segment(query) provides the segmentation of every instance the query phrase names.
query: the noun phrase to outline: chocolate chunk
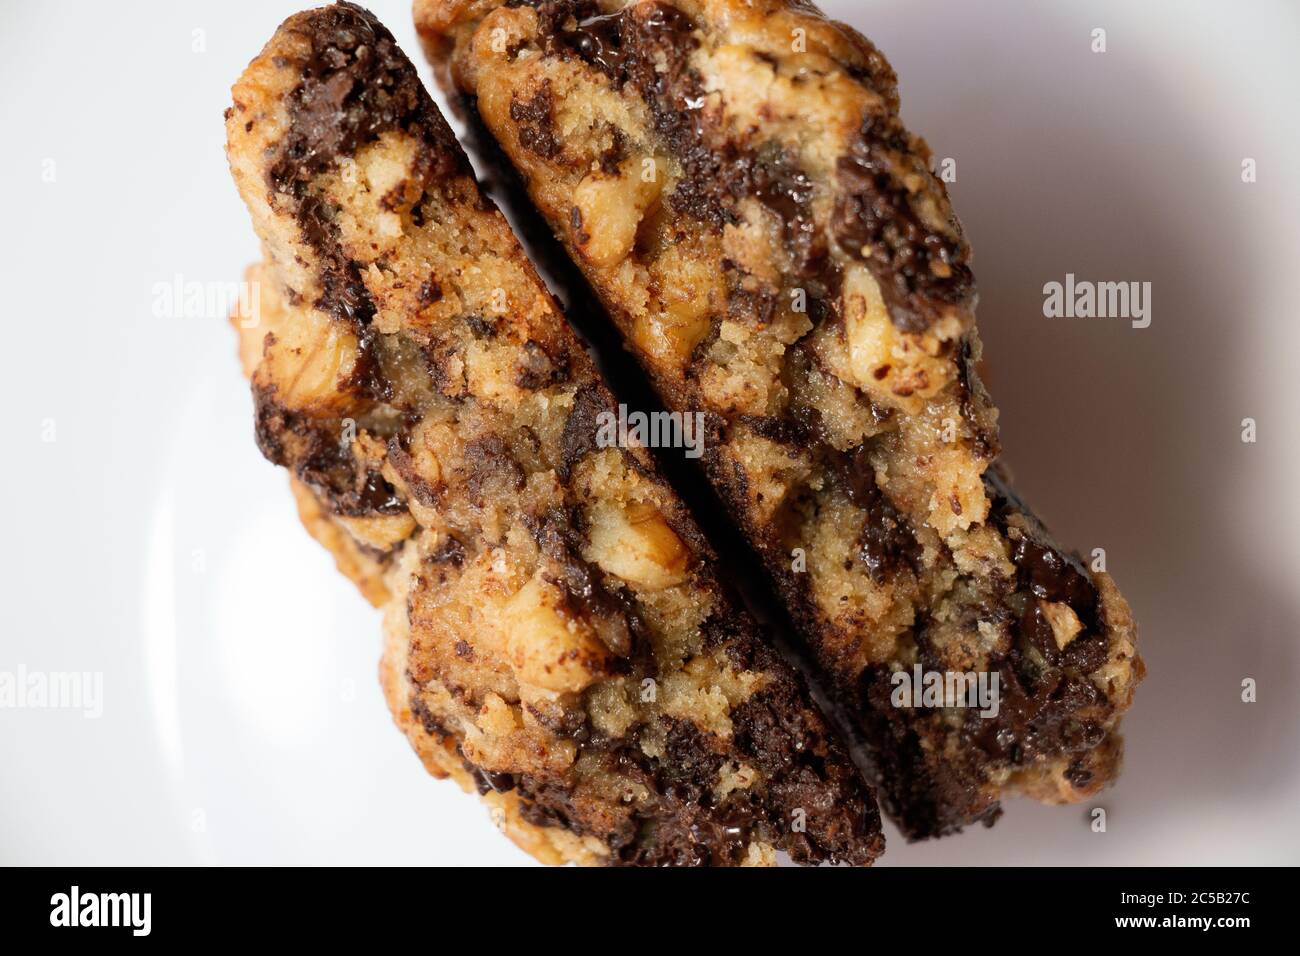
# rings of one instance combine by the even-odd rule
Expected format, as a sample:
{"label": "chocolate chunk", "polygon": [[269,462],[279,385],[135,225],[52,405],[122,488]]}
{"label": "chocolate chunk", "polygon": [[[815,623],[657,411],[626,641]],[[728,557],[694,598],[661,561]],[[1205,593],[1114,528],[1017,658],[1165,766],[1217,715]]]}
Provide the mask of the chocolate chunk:
{"label": "chocolate chunk", "polygon": [[896,509],[876,484],[875,473],[868,456],[868,450],[865,443],[849,452],[828,454],[828,464],[832,477],[845,492],[851,503],[867,512],[867,516],[858,539],[858,556],[875,582],[881,583],[891,574],[903,568],[917,569],[922,555],[922,549],[905,517]]}
{"label": "chocolate chunk", "polygon": [[441,483],[436,487],[419,472],[409,452],[403,447],[400,436],[395,436],[388,444],[388,460],[402,480],[411,497],[419,503],[427,507],[437,507],[440,499]]}
{"label": "chocolate chunk", "polygon": [[526,708],[541,725],[558,737],[582,743],[589,739],[588,717],[584,710],[563,708],[543,708],[529,703]]}
{"label": "chocolate chunk", "polygon": [[1036,596],[1050,601],[1067,603],[1083,620],[1084,614],[1090,619],[1095,618],[1096,591],[1077,558],[1067,555],[1048,545],[1023,536],[1015,544],[1010,558],[1020,573],[1020,586],[1028,589]]}
{"label": "chocolate chunk", "polygon": [[959,342],[955,358],[958,372],[957,384],[961,414],[971,431],[975,455],[991,461],[999,452],[999,441],[995,428],[985,425],[981,407],[988,404],[988,399],[979,380],[975,365],[971,336],[966,334]]}
{"label": "chocolate chunk", "polygon": [[[547,40],[547,52],[561,57],[576,56],[605,74],[618,90],[630,85],[644,98],[650,110],[653,127],[685,171],[670,197],[671,206],[681,212],[718,227],[733,218],[724,205],[723,173],[728,161],[705,142],[703,124],[698,105],[703,96],[703,84],[688,64],[689,53],[698,45],[692,20],[674,6],[657,2],[636,4],[614,13],[602,14],[593,2],[544,3],[539,10],[542,32]],[[571,16],[578,21],[572,29],[565,28]]]}
{"label": "chocolate chunk", "polygon": [[574,30],[558,34],[561,41],[586,62],[598,68],[613,78],[620,78],[627,63],[627,57],[623,47],[622,34],[626,17],[624,10],[615,13],[590,16],[580,21]]}
{"label": "chocolate chunk", "polygon": [[422,697],[415,695],[409,700],[409,707],[413,716],[420,724],[426,733],[439,739],[444,740],[454,737],[451,731],[447,729],[429,709]]}
{"label": "chocolate chunk", "polygon": [[333,496],[334,511],[341,515],[358,517],[379,514],[388,515],[406,512],[406,506],[391,485],[376,471],[367,471],[358,488]]}
{"label": "chocolate chunk", "polygon": [[[816,730],[805,721],[799,708],[790,706],[797,698],[799,684],[791,680],[772,684],[752,695],[735,709],[732,715],[733,731],[737,747],[751,758],[769,778],[768,788],[781,807],[770,823],[775,828],[787,828],[796,810],[802,811],[808,830],[829,838],[833,845],[844,847],[860,846],[874,827],[875,812],[852,801],[835,800],[827,791],[823,781],[824,765],[820,756],[825,747]],[[815,857],[812,847],[796,840],[786,848],[796,862],[807,862]],[[846,863],[863,862],[851,852],[843,858]]]}
{"label": "chocolate chunk", "polygon": [[464,455],[469,470],[465,480],[466,492],[475,500],[482,500],[486,488],[492,483],[501,482],[516,491],[525,487],[525,473],[501,437],[494,434],[474,439],[466,444]]}
{"label": "chocolate chunk", "polygon": [[792,449],[808,448],[812,443],[817,429],[810,417],[804,418],[793,416],[761,416],[741,415],[735,420],[766,440],[788,446]]}
{"label": "chocolate chunk", "polygon": [[320,260],[319,273],[322,291],[315,306],[341,320],[363,326],[372,321],[376,308],[361,277],[358,265],[343,251],[338,235],[338,228],[333,220],[337,212],[323,200],[314,196],[304,196],[298,205],[297,216],[304,237],[315,250]]}
{"label": "chocolate chunk", "polygon": [[1053,628],[1036,600],[1028,602],[1019,622],[1019,633],[1046,658],[1055,658],[1057,649]]}
{"label": "chocolate chunk", "polygon": [[[812,212],[813,184],[811,179],[785,156],[778,154],[758,157],[748,165],[748,179],[743,192],[753,196],[774,212],[783,224],[785,241],[796,275],[802,278],[819,278],[829,269],[835,268],[829,261],[828,245],[823,231],[818,225]],[[824,278],[817,292],[824,296],[826,286],[832,284]]]}
{"label": "chocolate chunk", "polygon": [[1095,747],[1105,736],[1104,730],[1082,715],[1099,704],[1102,695],[1087,678],[1072,677],[1052,668],[1030,679],[1015,667],[1004,667],[1000,672],[999,714],[993,719],[983,718],[974,710],[967,711],[964,736],[989,755],[1017,766],[1051,755],[1080,753]]}
{"label": "chocolate chunk", "polygon": [[562,147],[555,134],[553,123],[553,98],[551,86],[549,81],[543,83],[531,99],[524,101],[512,97],[509,113],[512,120],[518,124],[519,143],[526,149],[546,159],[552,159],[560,153]]}
{"label": "chocolate chunk", "polygon": [[1085,758],[1080,758],[1070,764],[1065,773],[1066,779],[1075,787],[1082,790],[1087,788],[1093,781],[1095,774],[1088,765]]}
{"label": "chocolate chunk", "polygon": [[432,108],[413,67],[398,48],[391,34],[361,8],[349,3],[339,3],[315,15],[302,30],[311,47],[305,62],[298,64],[303,79],[287,99],[288,127],[268,172],[270,187],[296,204],[296,214],[304,236],[320,257],[322,294],[316,306],[342,320],[365,326],[376,312],[356,264],[341,247],[333,211],[324,200],[308,193],[310,181],[388,130],[399,129],[414,133],[424,146],[416,165],[430,178],[445,178],[464,171],[464,159],[444,121]]}
{"label": "chocolate chunk", "polygon": [[515,789],[521,798],[520,815],[526,822],[543,827],[561,827],[582,836],[589,832],[582,822],[582,815],[575,810],[573,791],[558,781],[537,779],[528,774],[522,774],[517,778]]}
{"label": "chocolate chunk", "polygon": [[[654,54],[655,50],[671,52],[674,60],[683,60],[691,45],[690,38],[695,26],[686,15],[670,4],[655,2],[632,5],[614,13],[600,13],[598,5],[590,0],[570,2],[543,3],[540,8],[542,32],[553,45],[549,52],[564,54],[570,52],[605,73],[618,88],[631,81],[642,89],[653,84],[655,71]],[[563,26],[570,16],[576,19],[576,25],[569,30]]]}
{"label": "chocolate chunk", "polygon": [[591,452],[598,450],[597,439],[598,423],[597,418],[603,412],[610,411],[608,395],[596,385],[585,385],[575,393],[573,406],[565,423],[561,442],[562,458],[558,469],[562,477],[566,479],[574,467]]}
{"label": "chocolate chunk", "polygon": [[608,129],[611,137],[611,146],[602,152],[600,156],[600,168],[606,175],[616,175],[627,155],[626,137],[622,130],[617,127],[610,125]]}
{"label": "chocolate chunk", "polygon": [[735,271],[728,271],[728,315],[740,322],[753,327],[762,328],[770,324],[776,318],[778,309],[778,298],[776,290],[749,277],[743,277]]}
{"label": "chocolate chunk", "polygon": [[273,392],[254,387],[256,439],[262,454],[271,462],[292,468],[297,477],[312,488],[336,515],[355,516],[402,513],[406,506],[390,484],[376,471],[364,470],[341,439],[342,431],[340,423],[315,420],[291,411],[278,404]]}
{"label": "chocolate chunk", "polygon": [[669,727],[665,742],[665,759],[659,761],[658,773],[661,789],[677,788],[679,794],[691,800],[703,799],[713,790],[724,757],[709,746],[708,739],[698,726],[690,721],[663,717]]}
{"label": "chocolate chunk", "polygon": [[454,536],[446,535],[436,550],[429,555],[429,560],[434,563],[449,563],[458,567],[462,565],[466,556],[466,550],[464,544]]}
{"label": "chocolate chunk", "polygon": [[478,794],[484,794],[492,791],[500,793],[515,789],[516,781],[512,773],[494,772],[475,765],[466,759],[462,758],[462,764],[474,780]]}
{"label": "chocolate chunk", "polygon": [[333,166],[340,157],[348,157],[389,130],[399,129],[449,145],[439,151],[439,176],[455,175],[462,161],[459,149],[450,148],[450,131],[433,110],[413,67],[400,50],[390,32],[358,6],[344,1],[319,12],[302,31],[311,45],[307,60],[300,65],[302,80],[288,98],[289,129],[277,148],[278,156],[269,173],[273,185],[282,192],[294,193],[313,176]]}
{"label": "chocolate chunk", "polygon": [[[381,357],[381,336],[369,324],[359,328],[357,353],[354,366],[343,387],[358,395],[382,402],[392,401],[394,395],[391,382],[384,372]],[[373,314],[373,304],[366,292],[364,300],[371,316]]]}
{"label": "chocolate chunk", "polygon": [[490,339],[496,335],[496,325],[495,321],[487,319],[478,314],[470,314],[464,320],[476,339]]}
{"label": "chocolate chunk", "polygon": [[[831,228],[843,252],[865,262],[879,284],[893,324],[904,332],[924,332],[948,306],[970,308],[974,299],[974,280],[969,267],[969,249],[954,224],[945,229],[934,229],[923,221],[917,207],[930,198],[931,191],[910,191],[902,174],[932,175],[912,154],[914,146],[895,115],[866,115],[851,154],[840,158],[837,168],[840,187],[835,206]],[[898,163],[909,163],[912,168],[896,169]]]}

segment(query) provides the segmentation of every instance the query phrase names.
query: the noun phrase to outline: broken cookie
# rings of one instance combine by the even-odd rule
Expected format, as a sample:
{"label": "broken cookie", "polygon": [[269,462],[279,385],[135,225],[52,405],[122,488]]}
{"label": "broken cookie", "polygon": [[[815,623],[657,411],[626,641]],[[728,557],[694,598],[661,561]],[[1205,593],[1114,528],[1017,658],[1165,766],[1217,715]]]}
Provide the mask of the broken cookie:
{"label": "broken cookie", "polygon": [[431,773],[481,793],[512,840],[542,861],[599,864],[771,864],[780,850],[801,862],[870,863],[883,848],[875,802],[799,680],[714,576],[715,555],[643,447],[601,447],[595,431],[614,400],[500,214],[479,190],[465,156],[390,33],[368,12],[346,2],[291,17],[236,83],[226,121],[231,169],[263,245],[261,325],[241,329],[241,353],[254,390],[257,441],[266,458],[290,470],[304,522],[384,614],[383,687],[394,717]]}

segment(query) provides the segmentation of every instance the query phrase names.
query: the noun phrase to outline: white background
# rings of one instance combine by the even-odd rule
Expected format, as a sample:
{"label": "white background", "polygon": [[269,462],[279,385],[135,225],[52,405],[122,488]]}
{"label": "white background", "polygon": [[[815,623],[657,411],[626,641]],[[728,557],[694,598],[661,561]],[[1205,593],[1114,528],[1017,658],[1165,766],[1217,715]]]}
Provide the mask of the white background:
{"label": "white background", "polygon": [[[224,317],[158,318],[151,313],[156,282],[237,280],[258,246],[225,167],[222,118],[230,84],[295,4],[274,2],[0,3],[3,361],[5,547],[1,554],[0,670],[102,671],[105,713],[96,721],[68,711],[0,710],[0,863],[326,862],[519,864],[529,860],[494,832],[481,804],[427,777],[389,720],[375,680],[380,621],[298,525],[284,479],[253,447],[251,405]],[[1002,412],[1003,443],[1021,488],[1063,539],[1085,552],[1102,546],[1138,617],[1150,674],[1127,721],[1128,768],[1104,799],[1109,830],[1093,834],[1085,807],[1048,808],[1016,800],[996,828],[911,847],[895,834],[883,864],[1083,864],[1298,863],[1297,754],[1300,531],[1300,407],[1295,93],[1300,89],[1296,6],[1284,3],[827,2],[824,4],[875,40],[900,73],[904,119],[958,166],[953,195],[975,249],[990,386]],[[1136,331],[1121,320],[1045,320],[1041,286],[1069,272],[1085,279],[1153,282],[1153,325]],[[371,3],[411,56],[419,57],[406,2]],[[1258,679],[1259,702],[1239,702],[1242,678]],[[1108,30],[1108,53],[1090,52],[1092,28]],[[1242,418],[1258,420],[1258,443],[1240,442]],[[1241,183],[1242,158],[1257,159],[1258,183]],[[206,51],[193,51],[194,29],[205,30]]]}

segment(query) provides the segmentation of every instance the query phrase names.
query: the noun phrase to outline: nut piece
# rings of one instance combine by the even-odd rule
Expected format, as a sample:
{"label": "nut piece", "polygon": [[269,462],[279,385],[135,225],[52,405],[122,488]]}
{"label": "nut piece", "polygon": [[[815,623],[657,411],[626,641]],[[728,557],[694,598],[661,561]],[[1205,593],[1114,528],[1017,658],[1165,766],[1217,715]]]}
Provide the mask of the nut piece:
{"label": "nut piece", "polygon": [[898,407],[914,415],[921,410],[921,401],[937,395],[952,377],[951,362],[941,355],[945,339],[960,333],[960,327],[946,320],[934,329],[922,334],[901,333],[894,327],[875,279],[865,267],[854,266],[846,270],[843,291],[845,334],[849,351],[849,369],[853,382],[882,404]]}
{"label": "nut piece", "polygon": [[843,289],[846,334],[850,356],[850,367],[856,383],[865,388],[870,388],[885,380],[892,371],[892,354],[897,336],[888,315],[878,284],[865,268],[854,266],[846,270]]}
{"label": "nut piece", "polygon": [[717,304],[725,295],[721,273],[707,260],[697,255],[690,246],[668,244],[651,273],[659,283],[663,310],[659,313],[647,313],[644,322],[639,323],[634,336],[637,344],[646,351],[678,365],[686,363],[695,347],[707,336],[713,325],[712,316]]}
{"label": "nut piece", "polygon": [[261,337],[261,362],[254,373],[254,382],[264,387],[274,387],[278,404],[289,409],[324,415],[345,408],[353,399],[342,385],[353,372],[358,356],[358,343],[354,334],[319,311],[305,309],[285,310],[277,290],[261,287],[262,322],[266,332]]}
{"label": "nut piece", "polygon": [[1051,602],[1039,599],[1038,603],[1042,612],[1051,626],[1056,644],[1059,650],[1064,650],[1082,630],[1082,624],[1073,610],[1068,604],[1061,602]]}
{"label": "nut piece", "polygon": [[646,504],[633,504],[625,512],[611,507],[593,508],[589,542],[585,556],[606,572],[647,590],[658,591],[682,583],[685,579],[689,555],[683,543],[654,506]]}
{"label": "nut piece", "polygon": [[535,577],[507,602],[503,616],[507,654],[517,678],[521,683],[560,693],[581,691],[595,681],[603,671],[607,653],[586,625],[563,612],[558,591]]}
{"label": "nut piece", "polygon": [[355,540],[361,544],[382,552],[386,552],[409,537],[416,527],[416,522],[408,511],[392,515],[370,515],[355,517],[339,515],[336,520],[343,525]]}
{"label": "nut piece", "polygon": [[571,223],[574,245],[595,265],[602,268],[616,264],[629,254],[635,242],[637,231],[644,213],[658,198],[662,190],[663,166],[660,160],[646,159],[655,163],[653,175],[642,176],[640,163],[626,163],[617,175],[611,176],[601,173],[588,175],[575,190]]}

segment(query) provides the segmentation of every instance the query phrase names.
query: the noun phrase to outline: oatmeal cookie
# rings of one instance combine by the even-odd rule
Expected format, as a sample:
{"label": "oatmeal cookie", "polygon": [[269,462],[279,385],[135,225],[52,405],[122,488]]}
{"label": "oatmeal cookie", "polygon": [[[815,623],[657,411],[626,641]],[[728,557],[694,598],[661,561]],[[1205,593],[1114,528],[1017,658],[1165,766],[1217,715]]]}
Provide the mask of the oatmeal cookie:
{"label": "oatmeal cookie", "polygon": [[496,208],[481,193],[463,153],[389,32],[360,6],[340,4],[290,17],[235,85],[227,122],[230,167],[262,243],[263,327],[242,332],[241,354],[251,374],[259,448],[293,475],[305,521],[384,613],[383,687],[394,717],[431,773],[481,793],[512,840],[542,861],[600,864],[771,864],[780,850],[799,862],[870,863],[883,848],[873,796],[811,702],[807,689],[718,582],[712,551],[644,448],[603,447],[596,424],[613,406],[610,393]]}
{"label": "oatmeal cookie", "polygon": [[[1002,795],[1020,792],[1052,803],[1083,799],[1114,779],[1120,751],[1117,725],[1143,672],[1129,608],[1105,573],[1091,573],[1047,535],[990,468],[998,452],[996,414],[975,372],[980,355],[970,251],[924,143],[902,126],[894,72],[868,40],[805,3],[787,0],[415,0],[416,24],[440,76],[490,133],[671,408],[707,413],[706,472],[765,564],[849,717],[872,745],[886,807],[915,838],[995,819]],[[947,696],[936,706],[902,706],[893,693],[918,667],[946,678],[972,674],[1001,689],[998,715],[982,716]]]}

